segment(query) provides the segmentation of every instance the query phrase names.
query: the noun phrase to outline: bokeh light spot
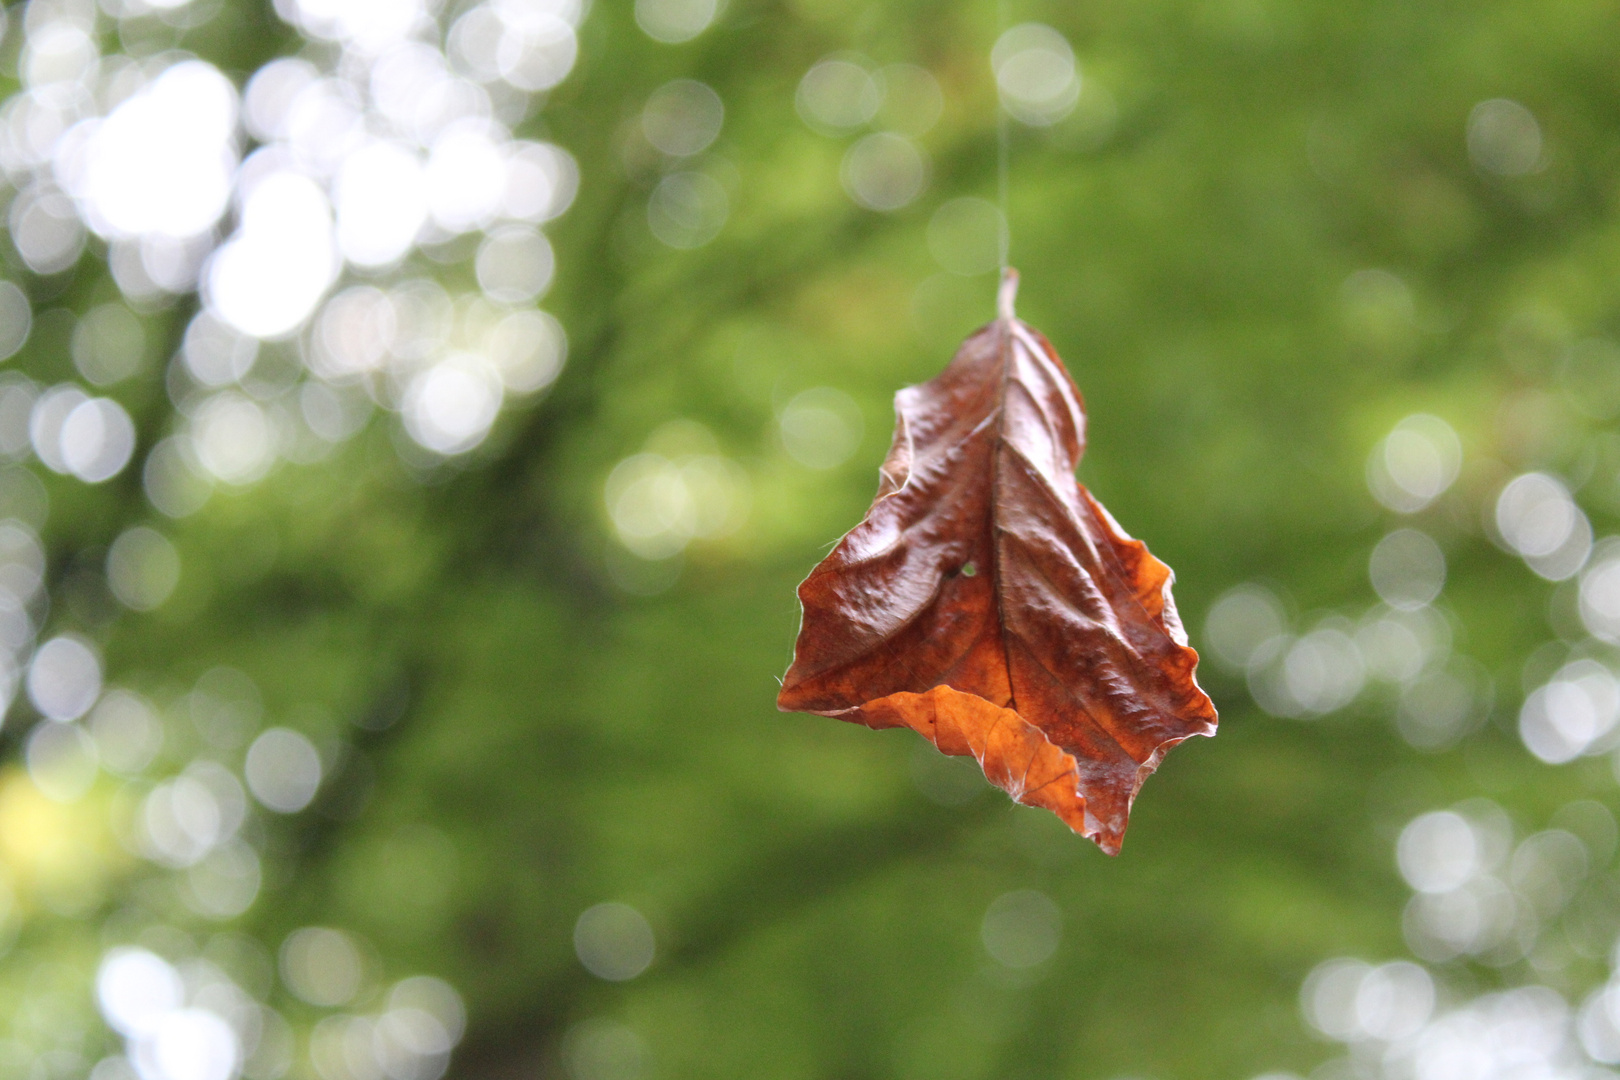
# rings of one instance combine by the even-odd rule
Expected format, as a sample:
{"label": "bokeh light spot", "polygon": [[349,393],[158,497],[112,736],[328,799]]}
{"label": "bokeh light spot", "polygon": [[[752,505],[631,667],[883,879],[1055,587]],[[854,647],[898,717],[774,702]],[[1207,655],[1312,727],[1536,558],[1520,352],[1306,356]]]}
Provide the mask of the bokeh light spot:
{"label": "bokeh light spot", "polygon": [[884,66],[875,76],[883,90],[883,101],[875,119],[885,128],[913,137],[919,137],[933,128],[943,114],[944,96],[938,81],[927,69],[911,64],[899,63]]}
{"label": "bokeh light spot", "polygon": [[1388,534],[1375,546],[1369,561],[1369,575],[1375,591],[1384,602],[1399,610],[1415,610],[1431,603],[1439,596],[1446,579],[1446,559],[1438,544],[1425,533],[1412,529],[1400,529]]}
{"label": "bokeh light spot", "polygon": [[42,794],[55,802],[70,803],[79,800],[91,789],[98,773],[98,763],[95,745],[89,736],[76,724],[46,721],[37,724],[29,736],[24,754],[30,778]]}
{"label": "bokeh light spot", "polygon": [[1031,968],[1051,958],[1062,941],[1062,916],[1055,903],[1043,893],[1027,889],[1007,893],[995,899],[988,907],[981,926],[981,936],[986,952],[999,963],[1014,970]]}
{"label": "bokeh light spot", "polygon": [[648,968],[654,960],[656,948],[652,928],[643,915],[630,905],[619,902],[604,902],[587,909],[576,920],[573,937],[576,955],[588,971],[602,979],[618,982],[634,979]]}
{"label": "bokeh light spot", "polygon": [[162,605],[174,591],[180,578],[181,567],[179,555],[172,543],[160,533],[146,526],[136,526],[122,532],[109,548],[106,565],[108,583],[115,596],[128,607],[137,611],[150,611]]}
{"label": "bokeh light spot", "polygon": [[1065,37],[1051,27],[1040,23],[1026,23],[1009,29],[999,37],[992,50],[991,61],[1003,105],[1010,115],[1024,123],[1037,126],[1050,126],[1074,109],[1080,93],[1080,75],[1073,51]]}
{"label": "bokeh light spot", "polygon": [[542,311],[516,311],[502,318],[489,334],[488,352],[506,389],[516,394],[531,393],[550,385],[559,375],[567,356],[567,336],[563,326],[552,316]]}
{"label": "bokeh light spot", "polygon": [[101,483],[119,474],[128,463],[134,451],[136,434],[133,422],[122,406],[109,398],[92,398],[79,403],[63,420],[59,435],[61,458],[68,471],[86,483]]}
{"label": "bokeh light spot", "polygon": [[864,422],[858,406],[847,394],[829,387],[820,387],[804,391],[794,396],[783,409],[779,421],[783,445],[794,460],[812,469],[823,470],[835,468],[849,460],[859,448],[863,436]]}
{"label": "bokeh light spot", "polygon": [[26,685],[29,699],[43,716],[56,721],[74,720],[88,712],[100,695],[102,687],[101,663],[96,654],[86,642],[74,636],[58,636],[40,646],[29,665]]}
{"label": "bokeh light spot", "polygon": [[884,102],[884,84],[874,75],[867,60],[855,54],[840,53],[824,58],[811,67],[801,79],[796,91],[795,103],[800,116],[810,127],[825,134],[838,135],[854,130],[872,120]]}
{"label": "bokeh light spot", "polygon": [[322,767],[318,751],[306,736],[294,730],[276,727],[267,729],[256,738],[247,753],[244,772],[249,790],[260,803],[277,813],[290,814],[302,810],[311,802],[319,788],[322,777]]}
{"label": "bokeh light spot", "polygon": [[289,991],[310,1004],[323,1007],[341,1006],[352,1000],[360,991],[364,973],[361,956],[354,942],[342,931],[324,927],[307,927],[293,932],[284,941],[280,951],[280,971]]}
{"label": "bokeh light spot", "polygon": [[850,147],[843,159],[841,177],[847,193],[857,204],[874,211],[891,212],[907,206],[920,195],[928,183],[929,165],[921,150],[908,138],[888,131],[866,135]]}
{"label": "bokeh light spot", "polygon": [[1527,749],[1540,760],[1549,764],[1563,764],[1588,752],[1594,744],[1614,730],[1620,718],[1620,686],[1610,670],[1593,660],[1578,660],[1560,669],[1552,680],[1528,694],[1519,713],[1519,733]]}
{"label": "bokeh light spot", "polygon": [[641,126],[647,140],[658,150],[673,157],[691,157],[708,148],[720,134],[725,110],[720,96],[706,84],[690,79],[678,79],[662,85],[650,95],[642,111]]}
{"label": "bokeh light spot", "polygon": [[503,397],[503,388],[498,377],[483,358],[466,353],[453,355],[418,374],[407,387],[403,403],[404,426],[411,438],[426,449],[445,455],[455,455],[473,449],[483,441],[498,414]]}
{"label": "bokeh light spot", "polygon": [[1461,444],[1454,430],[1443,419],[1427,414],[1414,414],[1401,420],[1374,449],[1368,460],[1367,479],[1372,494],[1383,505],[1400,513],[1414,513],[1426,507],[1450,487],[1459,473],[1462,457]]}
{"label": "bokeh light spot", "polygon": [[1592,533],[1590,523],[1561,480],[1544,473],[1526,473],[1509,482],[1498,496],[1494,518],[1497,529],[1507,546],[1522,557],[1535,573],[1553,580],[1561,580],[1576,574],[1584,565],[1592,549]]}
{"label": "bokeh light spot", "polygon": [[90,713],[87,721],[101,763],[112,772],[127,776],[139,775],[152,762],[163,744],[164,734],[163,726],[150,702],[129,690],[115,689],[107,692]]}
{"label": "bokeh light spot", "polygon": [[1466,142],[1470,158],[1476,166],[1484,172],[1507,177],[1521,176],[1535,171],[1542,165],[1543,145],[1541,128],[1534,115],[1519,102],[1499,98],[1481,102],[1473,107],[1468,117]]}
{"label": "bokeh light spot", "polygon": [[1211,607],[1205,623],[1206,637],[1216,659],[1233,670],[1245,670],[1262,645],[1284,634],[1287,627],[1286,615],[1280,602],[1270,590],[1258,585],[1246,584],[1234,588],[1223,594]]}
{"label": "bokeh light spot", "polygon": [[[140,322],[123,304],[112,303],[98,306],[86,314],[75,327],[71,341],[71,354],[76,368],[87,381],[96,386],[107,386],[124,380],[139,372],[145,358],[145,334]],[[5,316],[0,312],[0,324]]]}
{"label": "bokeh light spot", "polygon": [[197,460],[210,475],[227,484],[239,486],[250,484],[264,476],[275,460],[275,433],[263,408],[243,395],[228,391],[211,396],[199,406],[192,417],[191,426]]}
{"label": "bokeh light spot", "polygon": [[101,1011],[110,1026],[124,1035],[135,1037],[148,1034],[161,1017],[180,1006],[184,989],[179,973],[166,961],[148,950],[124,947],[112,950],[101,960],[96,979],[96,994]]}
{"label": "bokeh light spot", "polygon": [[1397,845],[1397,863],[1403,878],[1417,891],[1427,893],[1444,893],[1463,885],[1480,869],[1481,851],[1474,829],[1467,819],[1452,811],[1435,811],[1416,818],[1402,830]]}
{"label": "bokeh light spot", "polygon": [[20,350],[28,338],[32,325],[32,310],[26,294],[12,282],[0,280],[0,360],[7,359]]}
{"label": "bokeh light spot", "polygon": [[57,173],[84,208],[87,222],[100,234],[112,238],[152,234],[177,239],[196,235],[210,228],[226,209],[235,162],[236,92],[230,81],[213,66],[200,60],[186,60],[173,66],[117,106],[100,122],[91,121],[91,131],[71,159],[59,158]]}
{"label": "bokeh light spot", "polygon": [[648,225],[654,236],[669,247],[687,251],[702,246],[716,238],[730,214],[730,201],[724,187],[712,177],[703,172],[680,172],[664,177],[654,190],[648,202]]}
{"label": "bokeh light spot", "polygon": [[708,29],[719,13],[720,0],[636,0],[634,11],[637,24],[649,37],[666,44],[679,44],[693,39]]}
{"label": "bokeh light spot", "polygon": [[207,273],[207,293],[211,310],[242,333],[262,339],[282,338],[301,326],[337,275],[338,261],[330,207],[323,191],[309,178],[283,171],[260,180],[245,197],[237,234],[214,254]]}
{"label": "bokeh light spot", "polygon": [[532,301],[544,294],[550,286],[555,268],[555,258],[550,242],[537,231],[520,226],[508,226],[493,231],[480,245],[475,261],[476,276],[482,290],[490,299],[503,304],[519,304]]}

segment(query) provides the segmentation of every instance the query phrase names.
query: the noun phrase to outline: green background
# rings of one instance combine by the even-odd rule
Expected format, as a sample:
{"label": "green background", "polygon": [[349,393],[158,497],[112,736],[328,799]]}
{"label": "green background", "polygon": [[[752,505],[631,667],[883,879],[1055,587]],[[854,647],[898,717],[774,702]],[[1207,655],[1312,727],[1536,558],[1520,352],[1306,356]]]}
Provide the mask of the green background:
{"label": "green background", "polygon": [[[925,241],[930,215],[948,198],[996,197],[995,4],[734,0],[710,31],[682,46],[649,40],[619,0],[599,0],[582,26],[580,66],[520,133],[554,139],[580,161],[580,196],[551,229],[560,271],[545,304],[570,331],[568,366],[547,395],[512,408],[475,453],[426,469],[402,462],[386,417],[320,464],[290,465],[178,522],[161,519],[142,500],[138,469],[96,489],[47,474],[53,626],[99,640],[111,676],[162,701],[219,664],[255,680],[269,718],[350,748],[314,809],[258,827],[266,881],[256,905],[226,928],[273,948],[297,926],[336,925],[366,941],[380,978],[431,971],[461,990],[470,1018],[451,1076],[562,1076],[574,1025],[605,1019],[637,1033],[646,1077],[1223,1079],[1313,1068],[1336,1052],[1300,1019],[1300,981],[1322,959],[1406,957],[1393,839],[1412,815],[1477,795],[1497,799],[1527,831],[1576,798],[1615,804],[1615,778],[1603,758],[1550,768],[1528,755],[1515,733],[1525,658],[1569,628],[1548,610],[1559,591],[1491,542],[1482,523],[1504,478],[1534,468],[1565,475],[1601,536],[1620,510],[1620,442],[1559,376],[1569,342],[1620,331],[1620,11],[1596,0],[1005,3],[1007,20],[1048,22],[1072,42],[1085,79],[1079,108],[1048,129],[1012,124],[1008,210],[1021,316],[1048,335],[1086,395],[1091,431],[1081,479],[1177,573],[1177,597],[1196,647],[1215,598],[1253,580],[1285,597],[1297,625],[1373,607],[1367,555],[1388,529],[1413,522],[1439,540],[1451,567],[1440,610],[1496,686],[1490,722],[1447,751],[1424,754],[1401,741],[1385,689],[1318,720],[1276,719],[1254,705],[1241,675],[1205,663],[1200,676],[1221,712],[1220,736],[1183,744],[1145,786],[1118,859],[988,789],[947,807],[916,737],[776,712],[773,698],[796,632],[795,584],[868,505],[897,387],[931,377],[993,308],[995,275],[943,276]],[[93,861],[93,900],[57,911],[16,855],[17,938],[0,965],[0,996],[18,1042],[43,1050],[77,1019],[83,1062],[117,1045],[99,1029],[88,985],[101,952],[144,918],[168,918],[199,944],[222,929],[184,914],[153,869],[108,838],[121,784],[108,776],[58,824]],[[752,508],[739,532],[689,547],[673,585],[648,597],[629,592],[603,493],[608,473],[671,420],[696,420],[746,473]],[[839,49],[928,68],[944,88],[944,117],[919,140],[932,162],[927,191],[893,214],[858,208],[839,185],[847,139],[813,133],[794,111],[794,88],[810,64]],[[650,91],[676,76],[707,81],[727,104],[725,127],[708,160],[729,171],[732,215],[716,240],[688,252],[663,247],[645,225],[656,169],[626,166],[625,133]],[[1414,522],[1378,507],[1363,479],[1368,453],[1397,420],[1422,410],[1450,421],[1465,447],[1461,479]],[[114,613],[73,576],[133,522],[158,523],[182,555],[179,590],[152,614]],[[793,393],[825,385],[857,402],[866,434],[847,464],[812,471],[784,452],[776,417]],[[573,953],[576,916],[604,899],[633,904],[655,929],[657,960],[625,984],[592,977]],[[1537,981],[1578,999],[1605,971],[1548,925],[1545,950],[1503,967],[1457,962],[1434,969],[1455,995]],[[1045,892],[1062,910],[1062,944],[1027,971],[998,965],[980,938],[987,905],[1020,888]],[[1500,96],[1524,103],[1542,125],[1545,166],[1523,177],[1492,176],[1469,161],[1469,109]],[[239,75],[299,43],[265,6],[231,0],[183,44]],[[94,249],[70,274],[24,282],[37,308],[84,309],[115,294]],[[171,420],[157,366],[123,398],[149,446]],[[72,374],[43,318],[15,366],[41,380]],[[1358,305],[1343,283],[1367,268],[1396,274],[1410,301]],[[150,337],[172,353],[195,302],[144,315]],[[174,773],[203,748],[175,735],[151,775]],[[276,991],[274,999],[301,1034],[324,1013]],[[0,735],[12,760],[33,718],[19,702]],[[1585,888],[1608,897],[1608,867],[1594,866]],[[421,263],[458,288],[470,271]]]}

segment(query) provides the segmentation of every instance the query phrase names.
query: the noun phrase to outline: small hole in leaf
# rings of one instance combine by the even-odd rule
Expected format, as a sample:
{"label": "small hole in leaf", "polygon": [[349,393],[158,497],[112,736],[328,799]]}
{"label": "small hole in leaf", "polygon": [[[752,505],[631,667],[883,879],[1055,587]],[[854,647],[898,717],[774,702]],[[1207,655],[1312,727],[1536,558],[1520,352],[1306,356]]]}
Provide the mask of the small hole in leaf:
{"label": "small hole in leaf", "polygon": [[974,563],[970,561],[962,567],[960,572],[962,576],[969,577],[974,577],[977,571]]}

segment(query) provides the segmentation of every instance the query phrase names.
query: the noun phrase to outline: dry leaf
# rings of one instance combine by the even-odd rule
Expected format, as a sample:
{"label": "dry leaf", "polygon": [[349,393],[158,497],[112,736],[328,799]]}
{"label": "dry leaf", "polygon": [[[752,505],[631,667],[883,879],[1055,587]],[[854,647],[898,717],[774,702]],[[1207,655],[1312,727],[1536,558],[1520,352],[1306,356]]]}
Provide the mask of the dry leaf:
{"label": "dry leaf", "polygon": [[1073,476],[1083,449],[1085,417],[1079,393],[1048,341],[1012,314],[1017,275],[1009,270],[1002,286],[1001,317],[970,337],[941,376],[896,394],[896,431],[871,510],[798,588],[804,617],[778,707],[832,716],[877,728],[911,727],[948,754],[975,756],[988,778],[1019,802],[1050,809],[1110,854],[1118,853],[1134,796],[1170,747],[1191,736],[1215,734],[1216,711],[1195,680],[1196,653],[1189,647],[1170,595],[1172,572],[1122,529]]}

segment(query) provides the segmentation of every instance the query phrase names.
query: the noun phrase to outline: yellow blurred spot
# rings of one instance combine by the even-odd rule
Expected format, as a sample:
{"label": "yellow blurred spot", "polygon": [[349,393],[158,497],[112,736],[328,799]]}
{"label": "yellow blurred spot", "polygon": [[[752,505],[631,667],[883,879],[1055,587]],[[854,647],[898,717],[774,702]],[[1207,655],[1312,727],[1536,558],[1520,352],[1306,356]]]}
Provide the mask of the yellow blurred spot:
{"label": "yellow blurred spot", "polygon": [[20,907],[28,908],[33,900],[61,913],[85,910],[95,902],[110,867],[109,837],[101,800],[89,799],[73,804],[61,804],[48,799],[21,769],[13,767],[0,772],[0,861],[16,889]]}

